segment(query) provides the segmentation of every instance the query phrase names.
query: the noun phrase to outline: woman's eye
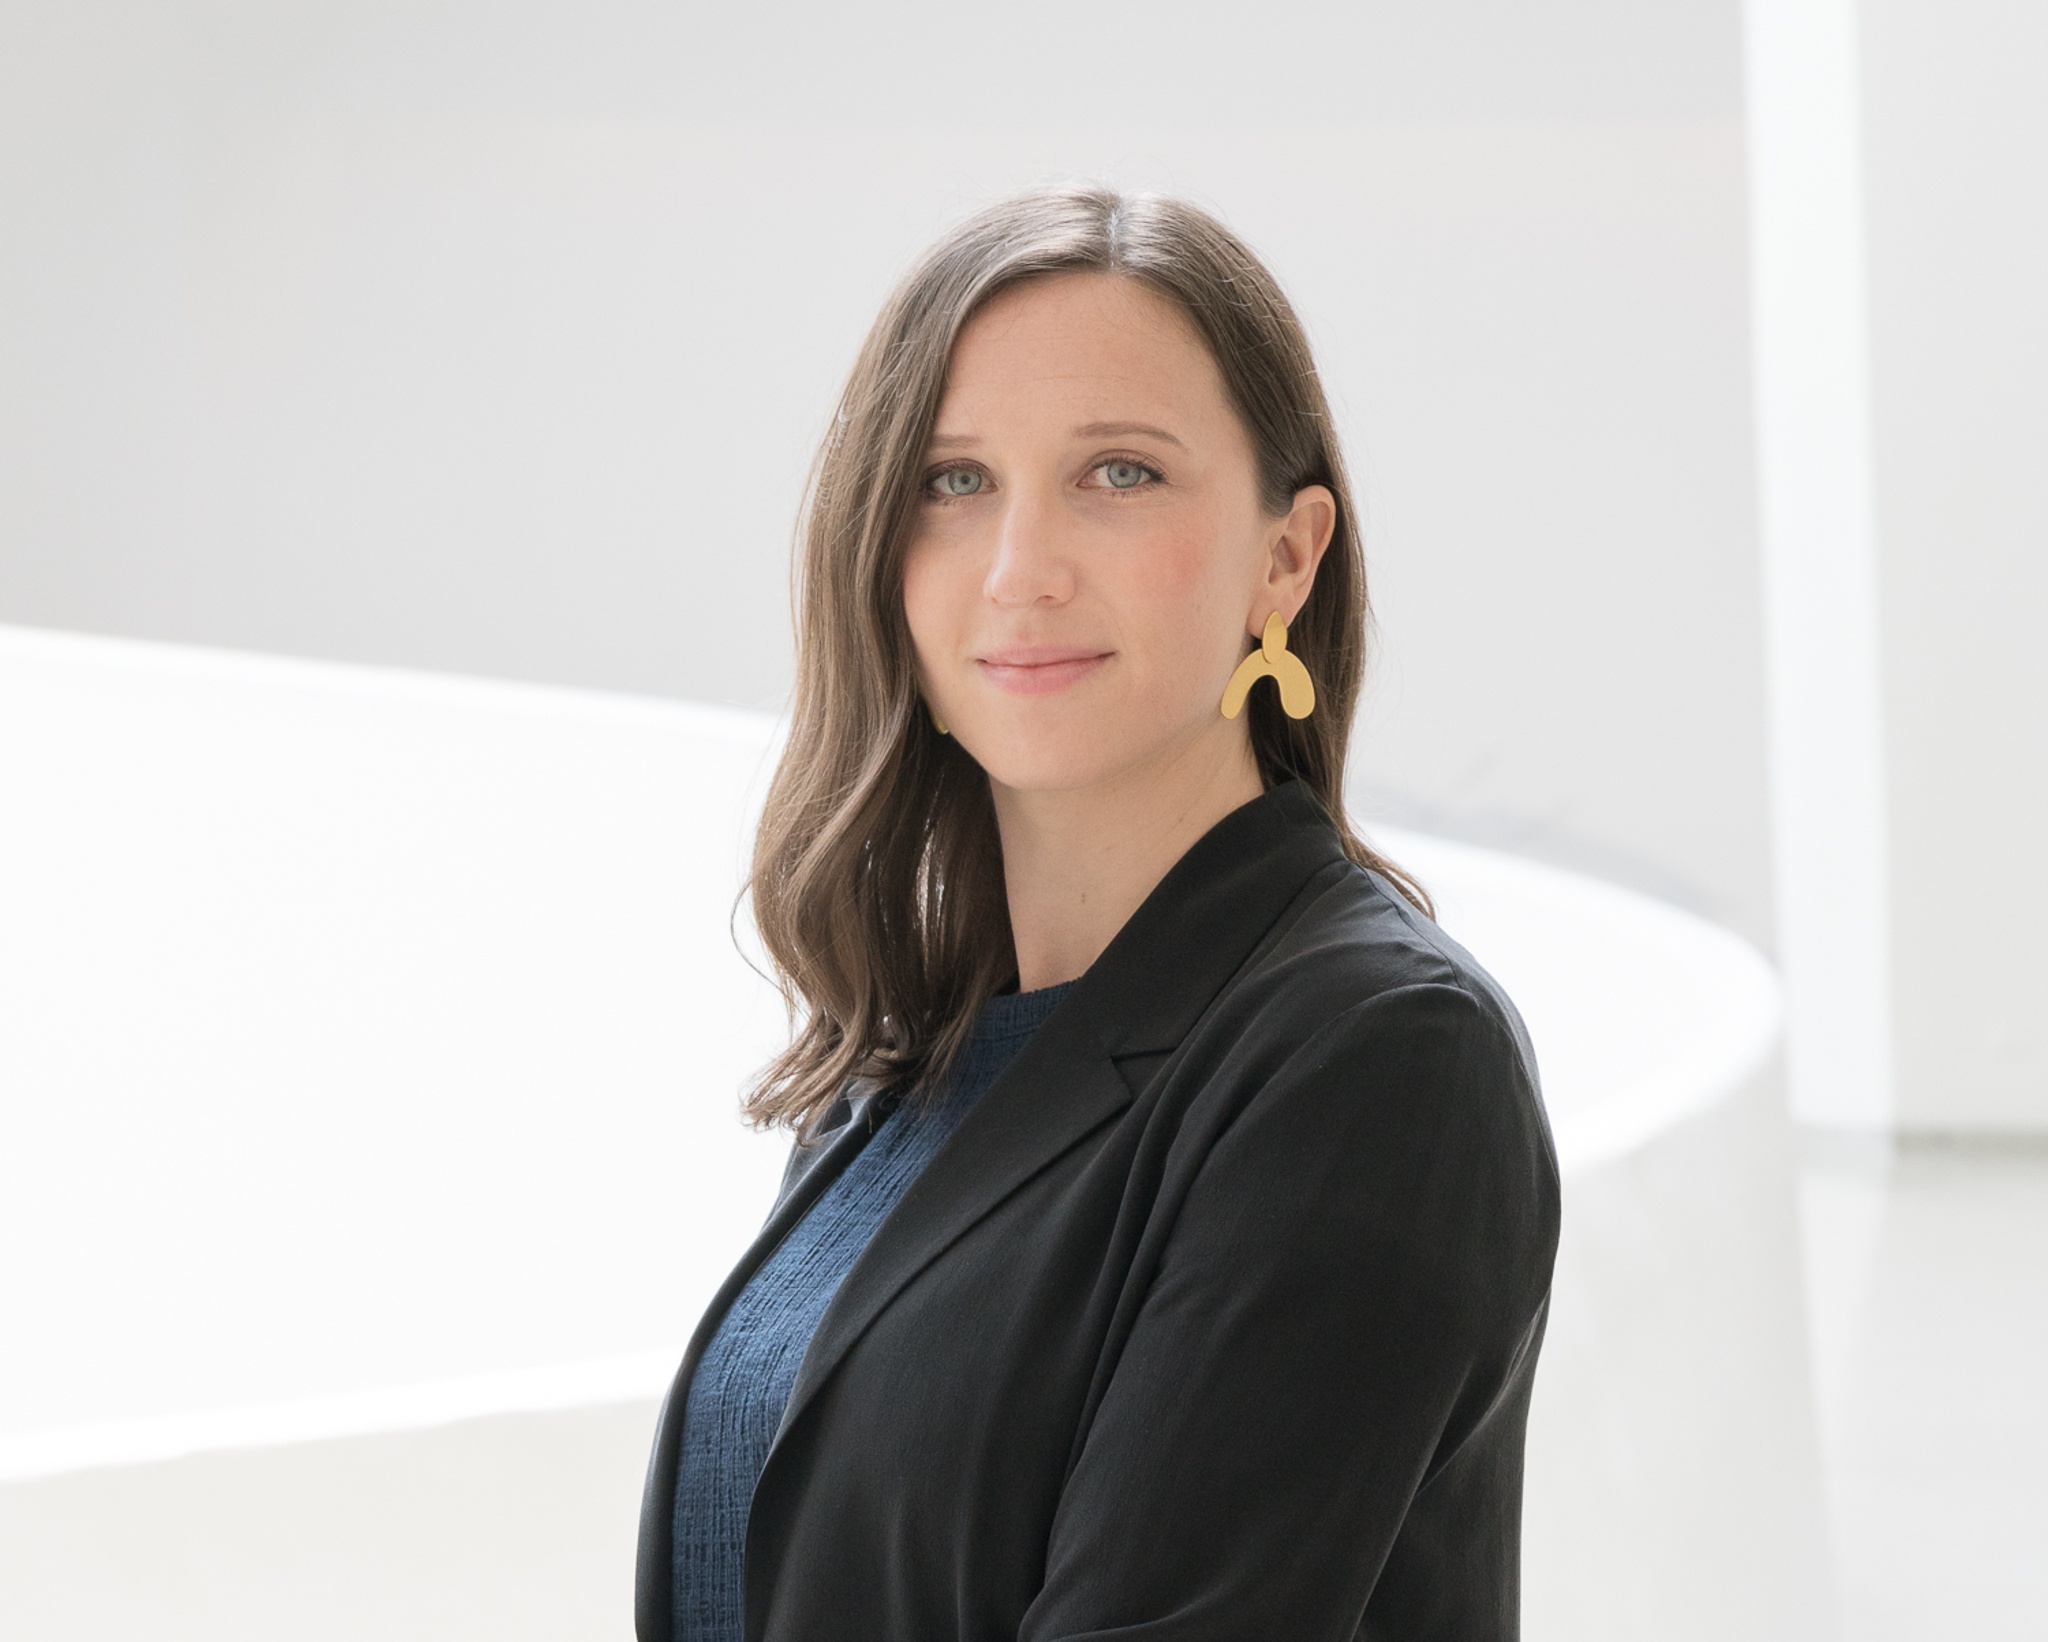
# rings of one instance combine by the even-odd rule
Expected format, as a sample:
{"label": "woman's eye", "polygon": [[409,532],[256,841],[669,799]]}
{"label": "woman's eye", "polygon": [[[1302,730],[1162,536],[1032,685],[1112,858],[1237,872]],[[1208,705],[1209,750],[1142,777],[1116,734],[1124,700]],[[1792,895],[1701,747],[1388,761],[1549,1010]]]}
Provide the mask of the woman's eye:
{"label": "woman's eye", "polygon": [[1107,487],[1119,490],[1126,490],[1138,487],[1149,478],[1155,477],[1152,470],[1139,463],[1128,460],[1116,459],[1099,464],[1095,471]]}
{"label": "woman's eye", "polygon": [[982,489],[983,477],[979,471],[969,468],[950,468],[933,475],[927,486],[931,492],[939,497],[960,497],[974,495]]}

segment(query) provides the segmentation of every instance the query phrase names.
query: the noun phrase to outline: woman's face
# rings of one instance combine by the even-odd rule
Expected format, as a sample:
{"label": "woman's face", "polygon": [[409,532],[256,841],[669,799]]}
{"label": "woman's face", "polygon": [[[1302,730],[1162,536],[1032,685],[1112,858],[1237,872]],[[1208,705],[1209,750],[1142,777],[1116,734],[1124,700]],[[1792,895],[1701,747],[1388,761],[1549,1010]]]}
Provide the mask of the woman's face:
{"label": "woman's face", "polygon": [[1035,282],[998,296],[963,328],[950,364],[904,569],[904,606],[927,701],[996,784],[1021,791],[1086,790],[1187,755],[1243,756],[1248,719],[1223,720],[1218,704],[1230,674],[1272,609],[1293,620],[1334,526],[1334,500],[1320,485],[1298,493],[1292,514],[1275,520],[1261,506],[1252,448],[1205,345],[1177,307],[1135,280],[1084,273]]}

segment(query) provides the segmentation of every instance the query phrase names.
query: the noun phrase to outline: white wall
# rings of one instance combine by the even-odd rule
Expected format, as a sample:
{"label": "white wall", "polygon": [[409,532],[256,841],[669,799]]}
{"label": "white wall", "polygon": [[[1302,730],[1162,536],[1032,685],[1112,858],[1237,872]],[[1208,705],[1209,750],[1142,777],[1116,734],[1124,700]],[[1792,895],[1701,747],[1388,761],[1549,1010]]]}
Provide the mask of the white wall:
{"label": "white wall", "polygon": [[2048,940],[2048,549],[2048,74],[2048,11],[2035,0],[1862,0],[1878,538],[1882,567],[1898,1115],[1905,1129],[2048,1131]]}
{"label": "white wall", "polygon": [[1770,786],[1777,887],[1778,953],[1789,991],[1788,1079],[1793,1111],[1806,1124],[1881,1133],[1893,1122],[1892,1023],[1881,637],[1873,500],[1867,272],[1857,0],[1749,0],[1744,9],[1754,359],[1770,737]]}
{"label": "white wall", "polygon": [[1367,812],[1543,856],[1656,892],[1770,940],[1758,596],[1749,442],[1736,0],[1143,7],[688,7],[645,0],[237,5],[104,0],[11,0],[0,22],[0,619],[771,706],[787,686],[786,539],[810,448],[865,323],[900,266],[943,222],[1018,184],[1076,173],[1185,191],[1220,208],[1280,269],[1315,331],[1363,483],[1385,649],[1364,732],[1360,799]]}

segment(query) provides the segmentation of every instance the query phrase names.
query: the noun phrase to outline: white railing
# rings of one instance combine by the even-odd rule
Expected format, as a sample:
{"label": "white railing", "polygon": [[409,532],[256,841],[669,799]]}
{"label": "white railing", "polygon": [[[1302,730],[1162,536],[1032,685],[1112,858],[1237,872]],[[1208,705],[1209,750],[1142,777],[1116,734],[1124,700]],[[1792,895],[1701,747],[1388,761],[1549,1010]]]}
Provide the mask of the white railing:
{"label": "white railing", "polygon": [[[0,1483],[459,1421],[645,1401],[659,1395],[691,1324],[766,1210],[785,1144],[739,1124],[737,1091],[785,1029],[777,996],[736,951],[732,920],[742,856],[776,733],[767,716],[677,703],[0,628],[0,1318]],[[1501,854],[1390,830],[1375,837],[1432,888],[1443,922],[1516,997],[1535,1039],[1567,1183],[1567,1230],[1531,1452],[1531,1634],[1617,1635],[1578,1612],[1568,1547],[1598,1535],[1610,1564],[1655,1525],[1646,1490],[1712,1491],[1711,1469],[1664,1445],[1668,1398],[1631,1361],[1683,1376],[1701,1340],[1737,1329],[1758,1370],[1733,1391],[1704,1385],[1693,1419],[1741,1436],[1803,1419],[1804,1374],[1769,1288],[1793,1280],[1787,1215],[1734,1238],[1665,1192],[1615,1222],[1605,1206],[1637,1163],[1689,1146],[1754,1196],[1752,1153],[1726,1139],[1775,1101],[1778,988],[1764,960],[1729,933],[1641,896]],[[1678,1325],[1617,1284],[1617,1250],[1705,1293]],[[1612,1487],[1583,1467],[1619,1444],[1632,1483]],[[1642,1542],[1639,1568],[1695,1555]]]}

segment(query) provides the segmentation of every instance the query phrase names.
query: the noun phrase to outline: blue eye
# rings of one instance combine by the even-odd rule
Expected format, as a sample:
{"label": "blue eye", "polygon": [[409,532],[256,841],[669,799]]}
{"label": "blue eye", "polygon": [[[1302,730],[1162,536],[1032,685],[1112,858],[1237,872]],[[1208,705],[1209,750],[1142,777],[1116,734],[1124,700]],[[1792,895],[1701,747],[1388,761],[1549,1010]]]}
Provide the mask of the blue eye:
{"label": "blue eye", "polygon": [[974,495],[982,489],[983,477],[976,469],[962,467],[946,469],[934,475],[928,484],[933,493],[942,497],[957,497]]}
{"label": "blue eye", "polygon": [[1143,483],[1150,475],[1150,471],[1139,463],[1126,460],[1112,460],[1101,464],[1097,470],[1102,476],[1105,483],[1111,488],[1120,490],[1134,488]]}

